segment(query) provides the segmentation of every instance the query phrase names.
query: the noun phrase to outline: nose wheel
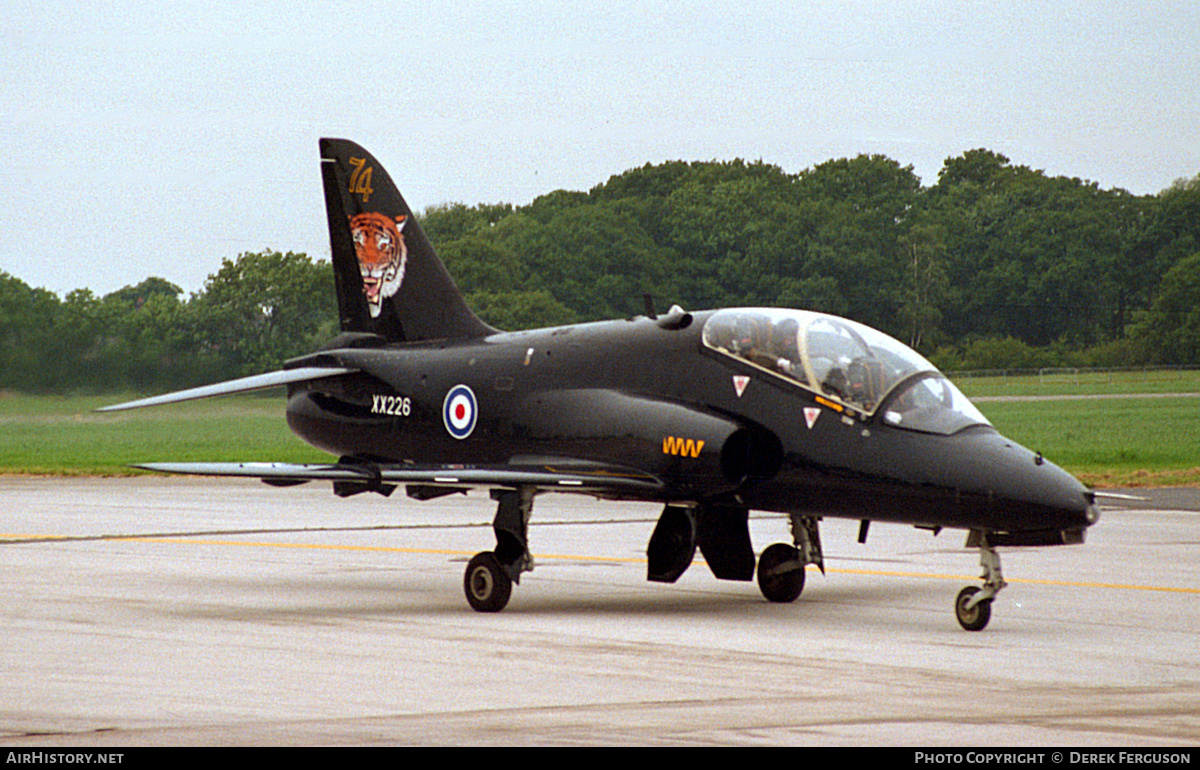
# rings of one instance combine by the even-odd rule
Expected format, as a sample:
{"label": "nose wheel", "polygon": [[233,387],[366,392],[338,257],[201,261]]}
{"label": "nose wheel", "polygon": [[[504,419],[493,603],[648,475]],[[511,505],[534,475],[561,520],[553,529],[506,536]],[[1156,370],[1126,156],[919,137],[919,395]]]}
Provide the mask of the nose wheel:
{"label": "nose wheel", "polygon": [[968,545],[977,544],[980,549],[980,561],[983,572],[981,577],[984,581],[983,587],[971,586],[963,588],[959,593],[955,602],[955,614],[960,625],[967,631],[979,631],[986,627],[990,620],[992,602],[997,593],[1008,584],[1003,579],[999,554],[987,541],[987,533],[972,531],[968,537]]}
{"label": "nose wheel", "polygon": [[955,609],[957,620],[964,629],[970,631],[978,631],[984,629],[990,620],[992,599],[974,599],[983,590],[975,586],[967,586],[960,591],[955,602]]}

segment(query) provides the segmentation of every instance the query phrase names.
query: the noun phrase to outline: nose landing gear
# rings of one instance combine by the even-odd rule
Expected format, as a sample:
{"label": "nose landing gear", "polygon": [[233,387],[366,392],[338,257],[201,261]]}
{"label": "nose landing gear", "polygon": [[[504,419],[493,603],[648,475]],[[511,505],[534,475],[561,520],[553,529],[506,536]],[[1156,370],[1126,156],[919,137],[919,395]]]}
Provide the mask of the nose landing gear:
{"label": "nose landing gear", "polygon": [[974,586],[964,587],[955,600],[955,611],[957,620],[964,629],[970,631],[979,631],[986,627],[991,618],[991,604],[997,593],[1008,584],[1003,579],[999,554],[988,542],[986,533],[973,529],[968,536],[967,545],[980,547],[980,561],[983,571],[981,578],[985,581],[982,588]]}

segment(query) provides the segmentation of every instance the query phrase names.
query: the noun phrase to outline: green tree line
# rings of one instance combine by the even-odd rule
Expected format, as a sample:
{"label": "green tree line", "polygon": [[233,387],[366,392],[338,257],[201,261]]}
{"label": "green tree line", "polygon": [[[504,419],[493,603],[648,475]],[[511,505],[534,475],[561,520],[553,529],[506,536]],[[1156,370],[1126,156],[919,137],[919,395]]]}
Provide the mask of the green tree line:
{"label": "green tree line", "polygon": [[[674,303],[693,309],[740,305],[810,308],[858,319],[908,342],[946,369],[1200,363],[1200,177],[1180,181],[1158,194],[1141,196],[1012,164],[1005,156],[981,148],[947,160],[932,186],[923,186],[911,168],[879,154],[832,160],[792,175],[763,162],[670,162],[631,169],[586,192],[553,191],[525,206],[452,204],[428,208],[419,218],[470,304],[486,321],[500,328],[515,329],[627,316],[643,312],[647,293],[661,310]],[[153,277],[100,298],[82,288],[61,298],[0,271],[0,387],[32,391],[152,391],[260,372],[310,350],[337,333],[331,266],[302,254],[263,251],[228,260],[189,298],[165,278]]]}
{"label": "green tree line", "polygon": [[210,275],[201,291],[184,299],[181,288],[158,276],[98,298],[88,289],[74,290],[61,299],[44,289],[34,289],[9,274],[0,272],[0,387],[28,392],[144,392],[179,388],[276,369],[287,358],[307,352],[338,333],[331,265],[313,261],[306,255],[268,251],[224,260],[221,269]]}

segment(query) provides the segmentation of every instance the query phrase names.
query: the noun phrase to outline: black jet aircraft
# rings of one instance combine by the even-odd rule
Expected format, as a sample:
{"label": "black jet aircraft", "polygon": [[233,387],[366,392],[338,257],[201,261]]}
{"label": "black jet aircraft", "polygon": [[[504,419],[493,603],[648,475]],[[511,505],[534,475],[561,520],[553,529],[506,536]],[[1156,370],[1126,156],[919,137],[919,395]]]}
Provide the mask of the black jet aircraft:
{"label": "black jet aircraft", "polygon": [[138,467],[177,473],[253,477],[281,486],[328,479],[339,497],[368,491],[388,495],[401,484],[418,501],[486,487],[498,504],[493,524],[496,546],[471,558],[463,579],[467,601],[478,612],[501,611],[521,574],[534,568],[526,534],[534,500],[542,492],[570,492],[616,501],[649,501],[664,505],[648,544],[648,578],[673,583],[689,566],[698,547],[716,578],[749,581],[756,576],[756,559],[747,527],[750,510],[782,513],[790,519],[790,541],[771,545],[757,558],[757,581],[770,602],[794,602],[804,587],[807,564],[824,569],[818,522],[825,516],[860,520],[859,541],[874,521],[967,531],[967,547],[979,548],[983,585],[965,587],[954,602],[957,619],[966,630],[981,630],[989,621],[993,598],[1005,586],[997,547],[1078,544],[1099,516],[1092,493],[1061,469],[999,434],[946,377],[912,349],[868,326],[827,314],[793,309],[741,308],[689,313],[680,308],[621,320],[516,332],[492,329],[471,311],[390,177],[374,157],[351,141],[324,138],[318,142],[342,333],[319,351],[287,362],[280,371],[110,407],[131,408],[286,385],[288,426],[302,439],[340,459],[327,464],[151,464]]}

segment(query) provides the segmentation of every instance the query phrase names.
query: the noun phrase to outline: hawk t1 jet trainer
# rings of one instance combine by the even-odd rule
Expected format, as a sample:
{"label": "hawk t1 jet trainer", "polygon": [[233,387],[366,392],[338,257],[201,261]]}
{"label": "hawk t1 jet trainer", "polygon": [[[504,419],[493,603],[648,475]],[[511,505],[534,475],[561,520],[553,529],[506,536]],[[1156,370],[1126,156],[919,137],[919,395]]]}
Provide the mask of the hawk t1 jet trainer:
{"label": "hawk t1 jet trainer", "polygon": [[[653,501],[664,507],[648,543],[648,579],[672,583],[685,572],[698,547],[716,578],[750,581],[756,576],[763,595],[772,602],[794,602],[805,586],[806,564],[824,568],[818,522],[826,516],[860,520],[859,541],[874,521],[966,530],[968,547],[979,548],[983,584],[964,588],[955,601],[956,618],[965,629],[980,630],[989,622],[993,598],[1005,586],[997,547],[1078,544],[1098,517],[1093,494],[1060,468],[1002,436],[937,369],[911,349],[873,328],[827,314],[789,309],[744,308],[689,313],[679,308],[623,320],[518,332],[493,330],[470,310],[386,171],[370,154],[349,140],[321,139],[321,165],[342,333],[321,350],[289,362],[279,371],[110,407],[131,408],[287,385],[287,423],[300,438],[340,459],[327,464],[151,464],[138,466],[164,472],[255,477],[278,486],[328,479],[339,497],[369,491],[387,495],[400,485],[418,501],[484,487],[497,502],[494,549],[471,558],[463,578],[467,601],[479,612],[501,611],[522,573],[534,568],[526,533],[535,496],[548,492],[580,493],[615,501]],[[747,527],[750,510],[784,513],[791,520],[789,541],[768,546],[756,560]]]}

